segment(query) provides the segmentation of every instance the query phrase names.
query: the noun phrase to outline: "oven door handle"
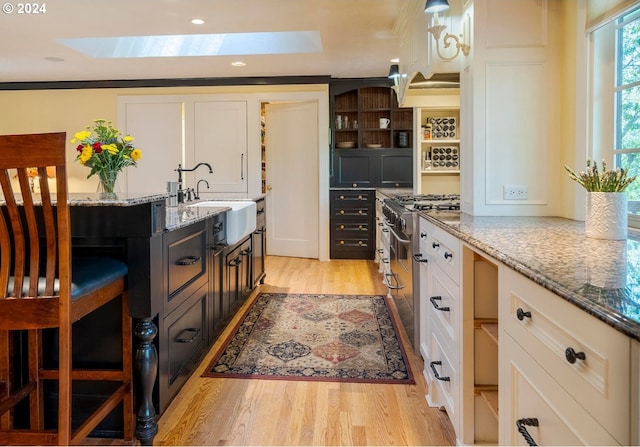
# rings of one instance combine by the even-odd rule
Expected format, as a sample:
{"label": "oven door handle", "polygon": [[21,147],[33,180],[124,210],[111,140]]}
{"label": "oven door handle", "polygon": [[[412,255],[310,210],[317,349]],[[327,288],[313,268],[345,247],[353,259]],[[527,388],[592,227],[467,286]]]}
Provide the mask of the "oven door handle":
{"label": "oven door handle", "polygon": [[[385,273],[385,278],[384,282],[387,287],[392,290],[399,290],[405,287],[404,286],[404,285],[399,284],[399,282],[395,273]],[[392,286],[390,283],[389,278],[393,278],[395,280],[396,286]]]}
{"label": "oven door handle", "polygon": [[401,238],[391,227],[389,229],[390,231],[398,242],[405,244],[411,244],[412,241],[409,239],[405,239]]}

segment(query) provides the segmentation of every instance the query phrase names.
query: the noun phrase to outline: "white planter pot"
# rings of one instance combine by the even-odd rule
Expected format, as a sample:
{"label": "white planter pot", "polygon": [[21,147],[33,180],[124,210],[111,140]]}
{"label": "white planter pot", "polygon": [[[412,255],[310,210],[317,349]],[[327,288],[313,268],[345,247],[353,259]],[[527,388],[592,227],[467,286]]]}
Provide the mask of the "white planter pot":
{"label": "white planter pot", "polygon": [[621,240],[627,238],[627,222],[628,218],[627,197],[625,192],[587,192],[586,201],[585,232],[587,237],[599,239]]}

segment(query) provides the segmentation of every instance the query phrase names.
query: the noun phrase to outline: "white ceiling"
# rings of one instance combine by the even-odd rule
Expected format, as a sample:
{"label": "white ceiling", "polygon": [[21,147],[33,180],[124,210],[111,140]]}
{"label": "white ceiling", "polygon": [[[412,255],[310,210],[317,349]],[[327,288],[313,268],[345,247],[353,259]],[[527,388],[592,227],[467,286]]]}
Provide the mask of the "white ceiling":
{"label": "white ceiling", "polygon": [[[190,78],[300,76],[364,77],[385,77],[388,73],[391,58],[398,57],[399,47],[394,30],[403,0],[52,0],[39,2],[46,5],[46,12],[38,14],[17,14],[18,2],[3,0],[2,5],[10,4],[15,7],[12,13],[0,12],[0,82]],[[135,58],[108,59],[91,57],[58,43],[57,39],[92,37],[259,32],[271,31],[320,31],[323,51],[319,53],[261,55]],[[189,21],[195,17],[204,19],[205,25],[194,25]],[[232,67],[231,62],[241,60],[248,64],[244,67]],[[50,61],[45,58],[63,59],[63,61]]]}

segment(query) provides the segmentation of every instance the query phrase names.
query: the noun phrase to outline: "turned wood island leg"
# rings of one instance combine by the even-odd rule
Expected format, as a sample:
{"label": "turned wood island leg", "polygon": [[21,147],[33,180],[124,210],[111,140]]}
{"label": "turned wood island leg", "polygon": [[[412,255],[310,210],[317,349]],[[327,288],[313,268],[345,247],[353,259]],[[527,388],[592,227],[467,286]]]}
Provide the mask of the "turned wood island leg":
{"label": "turned wood island leg", "polygon": [[138,342],[135,357],[135,364],[139,377],[140,391],[139,395],[140,401],[137,413],[136,436],[142,445],[153,445],[153,440],[158,431],[155,409],[153,403],[153,390],[156,379],[158,367],[158,358],[157,351],[154,344],[154,340],[157,335],[158,330],[151,317],[140,319],[136,325],[134,333]]}

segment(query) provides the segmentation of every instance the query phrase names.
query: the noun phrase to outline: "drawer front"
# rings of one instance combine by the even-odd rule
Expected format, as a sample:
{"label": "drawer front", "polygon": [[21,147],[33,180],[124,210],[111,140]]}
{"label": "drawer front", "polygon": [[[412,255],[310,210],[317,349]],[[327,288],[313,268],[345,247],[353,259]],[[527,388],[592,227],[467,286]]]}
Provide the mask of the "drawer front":
{"label": "drawer front", "polygon": [[450,278],[441,271],[437,265],[430,266],[430,283],[428,301],[427,305],[430,306],[430,311],[433,319],[454,346],[460,346],[459,324],[455,323],[459,319],[460,305],[460,289]]}
{"label": "drawer front", "polygon": [[532,356],[561,386],[614,436],[621,442],[625,443],[629,436],[630,350],[630,339],[614,329],[568,302],[510,269],[502,267],[501,272],[500,320],[506,330],[522,348]]}
{"label": "drawer front", "polygon": [[344,221],[346,222],[333,221],[332,224],[336,237],[361,237],[365,235],[368,237],[371,233],[371,226],[369,222],[352,222]]}
{"label": "drawer front", "polygon": [[459,416],[458,412],[459,402],[460,378],[458,369],[457,358],[451,355],[452,351],[451,346],[437,329],[433,328],[431,332],[431,346],[432,358],[429,363],[425,363],[425,369],[429,377],[431,387],[435,386],[437,392],[433,395],[438,397],[436,397],[438,405],[444,406],[451,421],[453,426],[457,431]]}
{"label": "drawer front", "polygon": [[539,426],[524,425],[527,431],[537,445],[616,445],[621,440],[617,441],[583,408],[548,374],[507,334],[500,339],[502,351],[510,360],[507,369],[501,373],[500,390],[501,397],[500,406],[500,445],[526,445],[525,439],[519,432],[516,424],[518,420],[536,418]]}
{"label": "drawer front", "polygon": [[369,219],[373,216],[371,207],[363,206],[356,207],[336,206],[333,212],[333,217],[336,218],[364,218]]}
{"label": "drawer front", "polygon": [[206,276],[206,255],[207,237],[204,222],[201,225],[197,224],[173,232],[167,233],[167,238],[165,244],[165,253],[168,287],[168,298],[170,302],[176,294],[183,290],[197,279]]}
{"label": "drawer front", "polygon": [[459,240],[438,227],[431,225],[431,231],[426,227],[428,232],[427,241],[427,256],[430,261],[435,263],[444,272],[458,285],[460,284],[461,260],[461,246]]}
{"label": "drawer front", "polygon": [[164,319],[161,325],[161,356],[159,384],[160,392],[160,408],[165,408],[199,363],[201,356],[206,354],[208,331],[206,320],[207,312],[207,296],[208,288],[205,284]]}
{"label": "drawer front", "polygon": [[339,209],[340,208],[361,208],[359,207],[373,208],[375,195],[373,191],[331,191],[331,201],[332,205]]}

